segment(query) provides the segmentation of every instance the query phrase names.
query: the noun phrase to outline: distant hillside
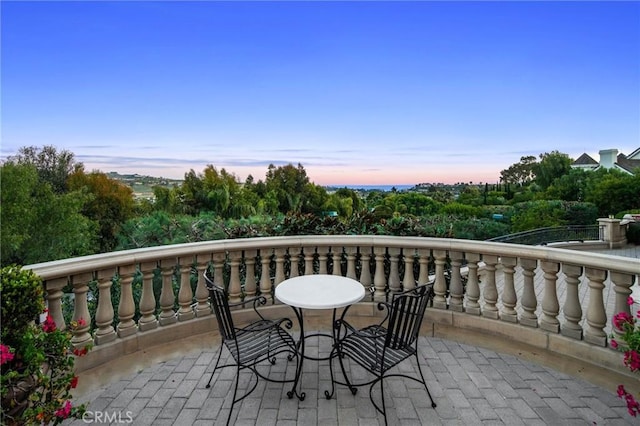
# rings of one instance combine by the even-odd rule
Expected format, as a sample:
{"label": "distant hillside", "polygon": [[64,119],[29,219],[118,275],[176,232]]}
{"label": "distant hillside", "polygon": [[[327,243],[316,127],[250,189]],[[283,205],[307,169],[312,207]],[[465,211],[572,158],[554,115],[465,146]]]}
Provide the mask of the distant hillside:
{"label": "distant hillside", "polygon": [[108,172],[107,175],[111,178],[122,182],[131,187],[134,192],[134,197],[139,198],[153,198],[153,192],[152,188],[155,186],[161,186],[169,188],[182,184],[182,180],[171,179],[160,177],[155,177],[136,174],[120,174],[116,172]]}

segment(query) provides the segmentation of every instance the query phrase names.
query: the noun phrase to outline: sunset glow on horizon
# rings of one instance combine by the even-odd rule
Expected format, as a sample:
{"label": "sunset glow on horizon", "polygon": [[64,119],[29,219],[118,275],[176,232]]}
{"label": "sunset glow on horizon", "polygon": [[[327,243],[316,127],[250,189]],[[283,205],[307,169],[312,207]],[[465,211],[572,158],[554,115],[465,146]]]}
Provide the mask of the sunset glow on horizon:
{"label": "sunset glow on horizon", "polygon": [[501,171],[525,157],[559,150],[575,159],[585,152],[597,160],[600,149],[616,149],[627,155],[640,146],[640,2],[243,2],[131,2],[3,2],[1,15],[2,65],[2,160],[17,153],[20,147],[50,145],[73,152],[86,169],[180,179],[190,170],[200,173],[209,164],[245,179],[263,180],[270,165],[302,164],[312,182],[321,185],[412,185],[420,183],[498,182]]}

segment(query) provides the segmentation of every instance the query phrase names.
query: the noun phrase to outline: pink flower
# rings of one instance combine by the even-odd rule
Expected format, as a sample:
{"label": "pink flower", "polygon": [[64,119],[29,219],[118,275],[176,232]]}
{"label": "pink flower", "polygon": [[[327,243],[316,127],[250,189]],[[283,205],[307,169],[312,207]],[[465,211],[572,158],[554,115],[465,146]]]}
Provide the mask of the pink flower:
{"label": "pink flower", "polygon": [[618,348],[618,344],[617,341],[612,339],[610,342],[610,346],[615,349]]}
{"label": "pink flower", "polygon": [[625,324],[629,324],[633,325],[634,323],[634,318],[629,314],[625,312],[618,312],[620,313],[614,315],[613,320],[613,325],[619,330],[624,331],[624,326]]}
{"label": "pink flower", "polygon": [[624,399],[627,405],[628,412],[631,416],[636,417],[640,412],[640,404],[635,399],[632,394],[628,393],[625,389],[623,385],[619,385],[618,388],[617,393],[619,397]]}
{"label": "pink flower", "polygon": [[87,323],[86,322],[83,318],[79,318],[77,322],[78,324],[78,326],[82,327],[86,326]]}
{"label": "pink flower", "polygon": [[56,416],[60,418],[65,419],[69,417],[71,413],[71,403],[68,399],[60,409],[56,410],[55,415]]}
{"label": "pink flower", "polygon": [[635,371],[640,369],[640,355],[637,351],[633,350],[630,350],[625,352],[624,359],[624,363],[631,371]]}
{"label": "pink flower", "polygon": [[77,387],[78,381],[78,376],[74,376],[71,381],[70,383],[70,387],[74,389],[75,388]]}
{"label": "pink flower", "polygon": [[14,354],[11,352],[10,347],[6,346],[7,345],[0,344],[0,365],[7,363],[5,362],[9,362],[14,359]]}
{"label": "pink flower", "polygon": [[52,332],[56,330],[56,326],[55,322],[51,316],[52,315],[47,315],[47,317],[43,324],[43,330],[48,333]]}
{"label": "pink flower", "polygon": [[634,300],[630,295],[627,300],[627,304],[630,306],[632,306],[634,304]]}

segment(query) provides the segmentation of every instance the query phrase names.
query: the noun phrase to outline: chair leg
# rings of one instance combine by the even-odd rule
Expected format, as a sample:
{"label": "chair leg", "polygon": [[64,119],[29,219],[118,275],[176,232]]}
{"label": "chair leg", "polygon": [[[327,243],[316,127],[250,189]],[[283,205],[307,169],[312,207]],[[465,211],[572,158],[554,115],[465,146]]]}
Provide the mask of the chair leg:
{"label": "chair leg", "polygon": [[386,426],[387,424],[386,408],[384,392],[384,377],[382,374],[379,381],[380,382],[380,386],[382,403],[382,413],[384,417],[385,425]]}
{"label": "chair leg", "polygon": [[417,353],[417,351],[415,355],[416,359],[416,363],[418,367],[418,369],[423,385],[424,385],[430,399],[432,408],[436,408],[437,406],[433,399],[431,394],[429,390],[423,375],[421,367],[418,358]]}
{"label": "chair leg", "polygon": [[213,377],[217,369],[221,358],[221,354],[223,350],[223,344],[221,344],[218,352],[218,356],[213,370],[210,377],[208,382],[206,386],[206,388],[210,388],[210,385]]}
{"label": "chair leg", "polygon": [[337,357],[339,361],[342,373],[344,378],[345,378],[345,382],[348,387],[354,396],[357,392],[358,388],[357,387],[352,385],[346,372],[343,361],[344,357],[344,353],[343,355],[339,349],[338,350]]}
{"label": "chair leg", "polygon": [[234,391],[232,399],[232,403],[230,408],[226,423],[227,426],[230,424],[230,421],[234,406],[236,402],[236,399],[239,382],[240,368],[238,364],[236,371],[236,376],[235,380]]}

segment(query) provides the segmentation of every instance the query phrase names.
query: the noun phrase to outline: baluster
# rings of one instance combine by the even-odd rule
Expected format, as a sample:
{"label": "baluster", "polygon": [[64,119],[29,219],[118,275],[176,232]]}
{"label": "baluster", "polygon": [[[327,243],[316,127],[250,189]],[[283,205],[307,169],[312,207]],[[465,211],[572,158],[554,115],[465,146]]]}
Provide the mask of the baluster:
{"label": "baluster", "polygon": [[99,295],[98,300],[98,304],[95,316],[97,329],[95,333],[94,340],[96,345],[103,344],[115,340],[116,334],[113,327],[114,311],[111,298],[111,287],[113,283],[113,270],[101,270],[97,272],[97,286]]}
{"label": "baluster", "polygon": [[606,333],[603,331],[607,321],[603,298],[604,282],[607,276],[607,271],[593,268],[585,268],[586,274],[589,281],[589,302],[586,316],[587,322],[587,326],[585,330],[584,337],[584,341],[600,346],[606,346],[607,340]]}
{"label": "baluster", "polygon": [[228,291],[229,295],[229,303],[235,303],[240,301],[242,297],[242,289],[240,277],[240,269],[242,258],[242,251],[233,251],[229,253],[229,267],[230,271]]}
{"label": "baluster", "polygon": [[289,252],[290,254],[289,258],[290,262],[290,269],[289,278],[291,278],[299,276],[299,266],[300,256],[301,250],[296,248],[289,248]]}
{"label": "baluster", "polygon": [[[72,277],[72,281],[74,296],[74,307],[73,320],[79,324],[74,331],[71,341],[74,348],[83,348],[92,343],[92,338],[89,332],[91,323],[91,319],[87,304],[87,294],[89,290],[88,283],[93,280],[93,273],[83,273]],[[84,320],[85,324],[84,326],[80,326],[80,320]]]}
{"label": "baluster", "polygon": [[204,274],[208,267],[210,256],[198,255],[196,259],[197,281],[195,295],[196,302],[195,313],[196,317],[203,317],[211,314],[211,308],[209,304],[209,295],[204,278]]}
{"label": "baluster", "polygon": [[415,249],[403,249],[402,252],[404,256],[404,275],[402,283],[403,290],[409,290],[415,288],[415,284],[416,282],[414,277],[413,264],[414,266]]}
{"label": "baluster", "polygon": [[357,247],[351,246],[346,246],[345,250],[347,261],[347,269],[346,276],[352,279],[357,280],[356,267],[356,261]]}
{"label": "baluster", "polygon": [[134,279],[136,271],[136,264],[131,264],[119,267],[118,274],[120,278],[121,294],[118,309],[118,316],[119,322],[117,326],[117,335],[122,338],[135,334],[137,331],[137,327],[135,321],[133,320],[135,313],[135,304],[133,294],[132,283]]}
{"label": "baluster", "polygon": [[565,275],[566,290],[566,296],[563,311],[566,322],[562,327],[561,334],[576,339],[581,340],[583,335],[583,329],[579,323],[582,319],[582,310],[579,298],[579,285],[580,281],[579,277],[583,274],[583,270],[581,266],[566,264],[562,264],[562,270]]}
{"label": "baluster", "polygon": [[389,290],[394,293],[398,293],[402,290],[400,282],[399,265],[399,256],[401,252],[401,249],[396,247],[389,247],[388,250],[390,264],[388,284],[389,286]]}
{"label": "baluster", "polygon": [[261,266],[260,289],[261,295],[266,296],[271,294],[272,285],[271,280],[270,274],[270,270],[271,254],[269,249],[262,249],[259,251],[260,255]]}
{"label": "baluster", "polygon": [[245,278],[245,292],[248,297],[252,297],[256,295],[256,289],[257,287],[256,282],[255,265],[257,250],[244,250]]}
{"label": "baluster", "polygon": [[518,318],[515,308],[517,302],[517,298],[514,281],[515,267],[517,263],[517,258],[511,257],[501,257],[501,264],[503,268],[504,284],[502,296],[502,302],[503,308],[500,314],[500,319],[507,322],[518,323]]}
{"label": "baluster", "polygon": [[458,312],[464,312],[463,300],[464,294],[464,289],[462,284],[461,271],[461,267],[463,258],[463,254],[461,252],[451,251],[449,254],[451,264],[451,268],[449,290],[450,292],[449,309]]}
{"label": "baluster", "polygon": [[[68,285],[68,277],[55,278],[57,279],[47,280],[45,283],[45,287],[47,295],[46,299],[48,312],[54,321],[57,329],[65,330],[66,326],[62,310],[62,304],[61,299],[64,294],[62,290]],[[84,319],[88,323],[92,322],[88,317]]]}
{"label": "baluster", "polygon": [[[371,257],[373,256],[371,247],[359,247],[360,254],[361,272],[360,278],[360,282],[366,290],[371,290],[373,283],[370,266]],[[366,299],[369,296],[365,295]]]}
{"label": "baluster", "polygon": [[[632,294],[631,287],[635,280],[635,276],[618,272],[611,272],[611,281],[614,285],[615,297],[615,306],[614,315],[622,312],[631,315],[631,309],[627,302],[628,298]],[[618,336],[622,333],[613,325],[613,330]]]}
{"label": "baluster", "polygon": [[557,296],[557,290],[556,286],[557,278],[557,274],[559,271],[559,263],[555,262],[542,261],[541,266],[544,272],[544,291],[542,303],[542,314],[540,320],[540,328],[547,331],[558,333],[560,328],[560,325],[557,317],[559,313],[559,304]]}
{"label": "baluster", "polygon": [[484,301],[484,310],[483,308],[482,316],[494,319],[499,319],[499,312],[497,306],[498,296],[496,284],[496,266],[498,262],[497,256],[491,255],[483,255],[482,259],[485,264],[484,268],[486,279],[485,286],[484,284],[482,294]]}
{"label": "baluster", "polygon": [[275,261],[276,267],[275,271],[274,286],[276,286],[280,283],[285,280],[284,262],[285,262],[286,248],[279,248],[274,250],[275,256]]}
{"label": "baluster", "polygon": [[195,315],[192,304],[193,304],[193,291],[191,285],[191,272],[194,259],[191,257],[184,257],[179,259],[180,271],[180,284],[178,294],[178,302],[179,306],[178,313],[178,321],[183,321],[193,319]]}
{"label": "baluster", "polygon": [[475,253],[466,253],[468,272],[467,288],[466,295],[467,301],[465,309],[466,314],[481,315],[481,308],[478,302],[480,297],[480,292],[478,274],[478,263],[480,260],[480,255]]}
{"label": "baluster", "polygon": [[537,267],[537,259],[532,259],[520,258],[520,264],[523,269],[523,285],[521,297],[521,303],[523,310],[523,312],[520,318],[520,324],[531,327],[538,328],[538,318],[535,312],[537,308],[537,298],[535,292],[535,282],[534,284],[535,270]]}
{"label": "baluster", "polygon": [[331,247],[332,261],[332,274],[336,276],[342,276],[342,248],[340,247]]}
{"label": "baluster", "polygon": [[312,248],[308,247],[304,249],[304,275],[312,275],[313,273],[314,250]]}
{"label": "baluster", "polygon": [[[228,290],[228,286],[225,282],[224,272],[224,268],[226,259],[226,252],[222,252],[212,253],[211,257],[212,275],[213,282],[217,285]],[[236,296],[235,302],[239,302],[239,296]],[[229,297],[229,302],[233,304],[231,296]]]}
{"label": "baluster", "polygon": [[419,264],[419,268],[418,285],[422,285],[426,284],[430,281],[429,278],[429,263],[431,252],[430,250],[418,249],[417,252]]}
{"label": "baluster", "polygon": [[318,274],[327,274],[328,269],[327,268],[328,254],[329,248],[325,246],[318,246],[317,248],[318,260],[319,270]]}
{"label": "baluster", "polygon": [[177,318],[175,310],[174,310],[175,296],[173,288],[173,282],[175,274],[176,259],[164,259],[160,261],[162,281],[162,285],[160,299],[160,305],[161,311],[159,317],[159,324],[162,326],[172,324],[177,322]]}
{"label": "baluster", "polygon": [[373,249],[375,257],[374,285],[375,289],[374,296],[374,300],[386,300],[386,281],[384,269],[384,263],[386,251],[384,247],[374,247]]}
{"label": "baluster", "polygon": [[447,301],[446,297],[447,287],[446,279],[444,273],[446,262],[446,251],[442,250],[433,250],[433,253],[435,265],[435,276],[434,291],[435,295],[433,301],[433,307],[439,309],[447,309]]}
{"label": "baluster", "polygon": [[158,321],[155,315],[156,305],[156,301],[153,286],[154,271],[157,266],[156,262],[146,262],[141,264],[141,270],[143,274],[143,285],[142,294],[140,302],[140,309],[141,317],[138,322],[139,331],[145,331],[157,328],[158,325]]}

